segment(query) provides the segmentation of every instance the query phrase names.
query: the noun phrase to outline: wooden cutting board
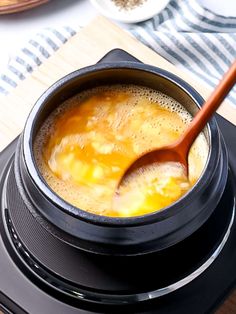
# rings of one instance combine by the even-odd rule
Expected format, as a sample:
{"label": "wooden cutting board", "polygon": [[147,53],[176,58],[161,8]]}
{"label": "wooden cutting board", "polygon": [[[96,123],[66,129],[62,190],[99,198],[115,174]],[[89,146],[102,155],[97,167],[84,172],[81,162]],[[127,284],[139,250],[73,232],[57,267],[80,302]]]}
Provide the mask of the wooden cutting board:
{"label": "wooden cutting board", "polygon": [[[121,48],[133,55],[143,62],[157,66],[170,71],[181,77],[189,83],[206,99],[209,94],[209,90],[191,77],[174,66],[156,53],[139,42],[124,31],[103,17],[97,17],[94,21],[74,36],[53,55],[34,71],[32,75],[23,81],[19,83],[18,87],[8,96],[0,96],[0,151],[22,131],[28,114],[35,102],[46,89],[57,80],[70,72],[85,66],[90,65],[95,63],[109,51],[115,48]],[[227,119],[236,125],[236,109],[231,105],[225,101],[219,109],[219,113]]]}

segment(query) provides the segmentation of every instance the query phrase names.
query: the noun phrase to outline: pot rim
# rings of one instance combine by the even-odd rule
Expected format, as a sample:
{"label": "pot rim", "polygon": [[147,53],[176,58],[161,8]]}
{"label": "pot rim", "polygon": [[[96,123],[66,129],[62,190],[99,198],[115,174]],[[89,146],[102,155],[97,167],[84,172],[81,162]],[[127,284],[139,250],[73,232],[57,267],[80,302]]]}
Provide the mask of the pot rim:
{"label": "pot rim", "polygon": [[142,225],[166,219],[190,205],[195,195],[204,189],[204,182],[210,182],[215,169],[212,167],[211,171],[206,171],[210,165],[214,165],[214,161],[218,156],[219,139],[214,141],[214,145],[217,149],[212,149],[212,144],[214,136],[216,137],[217,131],[217,125],[214,117],[208,122],[207,126],[209,137],[209,150],[207,160],[201,175],[198,180],[190,190],[179,199],[170,205],[162,209],[145,215],[130,217],[112,217],[99,215],[91,213],[74,206],[63,199],[53,191],[44,179],[39,170],[36,163],[33,152],[33,131],[36,122],[40,115],[45,103],[51,100],[60,88],[71,83],[79,78],[94,72],[98,72],[106,70],[130,70],[147,72],[151,74],[158,75],[171,82],[184,91],[194,102],[199,109],[205,100],[198,92],[186,82],[177,76],[167,71],[157,67],[137,62],[120,61],[115,63],[100,63],[77,70],[60,79],[47,89],[36,102],[31,111],[27,119],[23,133],[23,154],[27,171],[31,179],[45,197],[56,205],[58,209],[65,213],[92,224],[116,227],[125,227]]}

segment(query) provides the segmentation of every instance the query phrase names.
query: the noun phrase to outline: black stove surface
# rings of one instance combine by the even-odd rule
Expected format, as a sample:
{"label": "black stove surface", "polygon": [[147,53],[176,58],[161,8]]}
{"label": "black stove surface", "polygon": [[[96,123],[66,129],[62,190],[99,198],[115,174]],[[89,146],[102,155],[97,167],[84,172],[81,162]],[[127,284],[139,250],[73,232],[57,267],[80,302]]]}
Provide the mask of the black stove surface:
{"label": "black stove surface", "polygon": [[[152,298],[156,289],[170,285],[184,278],[193,272],[198,270],[201,265],[208,261],[217,250],[229,230],[229,226],[233,221],[232,216],[235,196],[234,185],[236,181],[236,127],[221,117],[217,116],[218,124],[223,135],[229,152],[230,164],[231,169],[226,191],[217,209],[211,218],[191,239],[187,239],[178,249],[166,252],[166,258],[160,255],[151,255],[149,259],[145,257],[139,257],[127,264],[116,258],[108,260],[101,258],[94,261],[94,257],[85,253],[75,253],[79,255],[81,274],[77,279],[72,267],[68,267],[67,274],[71,271],[71,281],[76,281],[77,287],[89,284],[89,290],[96,293],[96,288],[104,292],[112,287],[112,292],[108,295],[120,298],[131,291],[136,298],[132,305],[111,306],[102,304],[102,299],[96,304],[83,301],[81,297],[79,302],[71,302],[67,295],[60,293],[60,286],[53,290],[46,285],[43,285],[39,278],[41,274],[37,270],[37,266],[36,262],[47,263],[47,268],[63,277],[67,265],[64,265],[63,269],[57,268],[55,263],[50,264],[50,260],[46,257],[56,252],[37,250],[37,242],[41,238],[40,231],[35,232],[34,237],[27,237],[26,226],[31,221],[17,217],[17,210],[9,214],[15,219],[15,226],[21,231],[20,235],[24,238],[24,242],[36,258],[34,268],[37,275],[28,272],[23,260],[19,263],[12,249],[8,247],[6,237],[2,234],[0,241],[0,303],[14,313],[46,314],[55,313],[121,313],[160,313],[193,314],[210,313],[214,311],[234,287],[236,283],[236,222],[233,223],[228,240],[216,259],[201,275],[185,286],[173,292],[150,301],[138,302],[143,294]],[[101,61],[111,62],[120,60],[139,61],[123,51],[118,49],[107,54]],[[15,139],[0,155],[0,175],[9,160],[14,153],[17,141]],[[15,245],[23,245],[16,240],[17,236],[11,228],[10,232],[13,240],[15,237]],[[74,254],[75,249],[68,249],[65,260]],[[134,264],[133,270],[127,273],[125,267],[132,265]],[[2,212],[8,217],[8,211],[2,208]],[[59,246],[58,251],[66,249]],[[59,244],[55,242],[54,248]],[[163,267],[158,269],[157,265]],[[4,230],[2,225],[0,230]]]}

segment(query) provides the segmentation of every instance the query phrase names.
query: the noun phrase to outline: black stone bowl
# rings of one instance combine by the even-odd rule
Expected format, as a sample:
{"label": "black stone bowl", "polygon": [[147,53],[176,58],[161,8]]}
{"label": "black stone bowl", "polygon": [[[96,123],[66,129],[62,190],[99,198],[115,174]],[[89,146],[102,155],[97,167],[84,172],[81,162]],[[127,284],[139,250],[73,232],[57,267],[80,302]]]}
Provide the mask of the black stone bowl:
{"label": "black stone bowl", "polygon": [[74,72],[59,80],[44,93],[35,104],[27,120],[23,134],[19,141],[15,159],[15,174],[19,190],[26,205],[40,224],[56,237],[63,241],[80,249],[99,254],[128,255],[139,255],[161,250],[174,245],[186,238],[203,225],[214,211],[224,191],[228,174],[228,159],[225,145],[217,126],[215,118],[211,119],[204,131],[209,145],[209,151],[207,163],[201,176],[198,181],[188,193],[170,206],[158,211],[142,216],[127,218],[117,218],[95,215],[77,208],[60,198],[47,184],[37,168],[33,152],[33,145],[35,137],[42,124],[51,112],[65,100],[81,91],[100,85],[110,85],[119,83],[126,84],[134,84],[149,87],[169,95],[185,106],[192,115],[196,114],[203,102],[203,98],[190,86],[180,78],[160,68],[134,62],[119,62],[112,64],[97,64]]}

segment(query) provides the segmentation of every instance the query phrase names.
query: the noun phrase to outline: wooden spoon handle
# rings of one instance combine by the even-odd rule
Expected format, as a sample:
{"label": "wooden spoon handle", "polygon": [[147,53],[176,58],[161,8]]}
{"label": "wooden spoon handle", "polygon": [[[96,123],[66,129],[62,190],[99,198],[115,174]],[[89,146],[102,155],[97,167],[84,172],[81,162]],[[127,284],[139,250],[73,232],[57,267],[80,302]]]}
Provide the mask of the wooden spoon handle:
{"label": "wooden spoon handle", "polygon": [[197,114],[192,121],[187,129],[184,133],[180,140],[179,144],[188,154],[188,151],[195,139],[218,108],[224,99],[228,94],[232,88],[236,83],[236,59],[229,69],[225,74],[220,82],[209,98],[205,103],[202,108]]}

